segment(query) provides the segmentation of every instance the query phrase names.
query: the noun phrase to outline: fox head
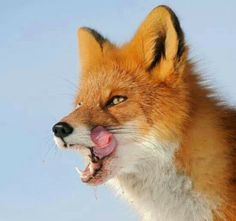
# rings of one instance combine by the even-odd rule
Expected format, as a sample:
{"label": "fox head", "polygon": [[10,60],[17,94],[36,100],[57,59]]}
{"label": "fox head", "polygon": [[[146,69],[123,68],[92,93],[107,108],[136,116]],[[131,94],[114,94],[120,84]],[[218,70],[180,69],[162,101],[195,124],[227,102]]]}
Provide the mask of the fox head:
{"label": "fox head", "polygon": [[[92,159],[94,142],[91,138],[91,134],[94,128],[101,127],[115,139],[117,143],[116,148],[108,155],[98,160],[100,164],[91,178],[84,181],[90,184],[95,185],[105,182],[110,178],[125,173],[132,173],[141,165],[140,161],[145,161],[145,153],[163,153],[165,157],[172,148],[170,144],[175,144],[181,135],[188,112],[188,92],[185,77],[187,58],[187,48],[184,41],[184,36],[177,17],[171,9],[165,6],[160,6],[153,9],[140,26],[132,39],[127,43],[119,47],[114,44],[93,29],[83,27],[78,30],[81,75],[80,84],[76,97],[74,110],[53,127],[55,143],[60,147],[73,148]],[[88,168],[81,174],[89,173]]]}

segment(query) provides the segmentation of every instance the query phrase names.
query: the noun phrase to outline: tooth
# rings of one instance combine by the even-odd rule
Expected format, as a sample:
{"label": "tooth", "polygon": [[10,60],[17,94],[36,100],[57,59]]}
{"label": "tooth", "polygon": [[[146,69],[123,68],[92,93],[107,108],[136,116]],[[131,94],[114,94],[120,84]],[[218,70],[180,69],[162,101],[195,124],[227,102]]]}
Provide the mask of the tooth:
{"label": "tooth", "polygon": [[75,167],[76,172],[81,176],[82,175],[82,171],[77,167]]}
{"label": "tooth", "polygon": [[89,166],[90,173],[93,174],[95,173],[93,172],[95,172],[92,164],[92,162]]}

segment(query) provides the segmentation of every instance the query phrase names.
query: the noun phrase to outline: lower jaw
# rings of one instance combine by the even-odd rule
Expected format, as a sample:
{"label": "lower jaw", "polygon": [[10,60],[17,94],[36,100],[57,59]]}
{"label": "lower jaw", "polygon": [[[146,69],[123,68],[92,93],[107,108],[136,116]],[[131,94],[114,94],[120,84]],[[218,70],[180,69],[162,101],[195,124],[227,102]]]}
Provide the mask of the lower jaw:
{"label": "lower jaw", "polygon": [[[116,149],[108,155],[104,157],[101,159],[99,159],[99,157],[95,155],[94,151],[92,151],[89,148],[91,156],[90,154],[89,156],[91,161],[83,172],[76,168],[77,171],[80,175],[81,181],[86,184],[88,185],[95,186],[103,184],[111,178],[111,170],[107,169],[109,168],[110,161],[114,158],[116,150]],[[93,164],[91,169],[95,171],[93,172],[90,171],[91,174],[86,174],[86,169],[87,171],[90,164]],[[72,146],[75,147],[75,145]]]}
{"label": "lower jaw", "polygon": [[81,180],[82,182],[92,186],[95,186],[100,185],[104,183],[108,180],[108,176],[102,171],[102,174],[97,174],[93,176],[86,180],[85,179],[84,181],[82,177]]}
{"label": "lower jaw", "polygon": [[92,173],[86,176],[85,174],[84,177],[82,172],[81,176],[81,180],[82,182],[92,186],[95,186],[100,185],[104,183],[109,180],[111,173],[112,172],[108,169],[109,165],[108,165],[110,162],[112,158],[112,154],[97,162],[97,165],[91,162],[89,164],[86,168],[84,172],[89,169],[90,165],[92,164],[94,165],[90,167],[94,169],[94,172],[89,171]]}

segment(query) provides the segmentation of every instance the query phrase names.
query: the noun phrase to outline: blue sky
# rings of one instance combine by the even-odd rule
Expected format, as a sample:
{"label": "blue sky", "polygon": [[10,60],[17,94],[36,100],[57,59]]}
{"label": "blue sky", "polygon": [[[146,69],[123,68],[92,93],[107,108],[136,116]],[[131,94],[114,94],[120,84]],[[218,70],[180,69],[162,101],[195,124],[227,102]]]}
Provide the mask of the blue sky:
{"label": "blue sky", "polygon": [[79,70],[76,31],[79,26],[90,26],[100,31],[107,37],[119,44],[129,39],[147,13],[154,7],[160,4],[166,4],[172,7],[179,17],[191,50],[191,56],[197,63],[198,70],[218,89],[218,93],[232,105],[236,105],[236,90],[235,86],[236,78],[235,68],[236,54],[236,24],[236,2],[232,0],[227,2],[223,1],[189,1],[185,0],[169,1],[122,0],[118,1],[79,1],[13,0],[6,1],[0,0],[0,131],[1,143],[0,166],[0,219],[6,221],[49,221],[110,220],[116,221],[123,220],[138,220],[133,212],[124,202],[117,199],[107,187],[102,186],[95,189],[82,184],[74,169],[78,165],[83,166],[80,156],[72,152],[61,151],[56,148],[52,140],[51,126],[72,109],[73,96],[79,77]]}

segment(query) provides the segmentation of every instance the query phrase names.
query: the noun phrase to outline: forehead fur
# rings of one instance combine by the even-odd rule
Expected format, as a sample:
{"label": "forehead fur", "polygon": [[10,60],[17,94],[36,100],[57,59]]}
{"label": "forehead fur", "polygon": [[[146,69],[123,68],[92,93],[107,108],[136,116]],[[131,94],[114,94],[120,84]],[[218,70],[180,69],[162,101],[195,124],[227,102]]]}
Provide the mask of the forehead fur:
{"label": "forehead fur", "polygon": [[120,65],[112,61],[109,63],[105,63],[98,65],[92,69],[88,72],[83,72],[81,77],[79,94],[78,95],[82,93],[83,95],[90,94],[90,95],[99,93],[100,94],[109,91],[109,93],[113,93],[117,92],[119,96],[119,92],[134,92],[143,88],[139,85],[144,85],[152,84],[151,79],[149,75],[144,74],[142,69],[136,67],[135,69],[128,68],[124,65]]}

